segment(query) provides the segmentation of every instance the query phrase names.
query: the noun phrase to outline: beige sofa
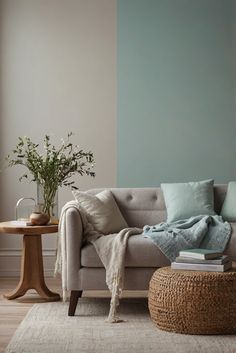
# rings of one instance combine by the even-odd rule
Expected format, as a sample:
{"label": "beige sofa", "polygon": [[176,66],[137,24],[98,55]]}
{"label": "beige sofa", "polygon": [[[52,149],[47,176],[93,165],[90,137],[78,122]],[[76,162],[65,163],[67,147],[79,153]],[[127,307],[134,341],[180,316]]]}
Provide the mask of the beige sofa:
{"label": "beige sofa", "polygon": [[[67,264],[66,285],[66,290],[71,291],[69,310],[69,315],[73,316],[75,311],[78,299],[82,294],[82,290],[102,290],[107,289],[105,281],[105,270],[102,263],[97,254],[94,246],[90,244],[82,245],[83,230],[79,212],[74,208],[69,208],[66,212],[66,260]],[[109,190],[111,190],[120,209],[129,226],[132,227],[142,227],[145,225],[153,225],[166,220],[166,211],[165,204],[162,192],[160,188],[114,188]],[[126,254],[125,265],[125,276],[124,289],[133,290],[144,290],[148,289],[150,279],[153,273],[157,268],[169,265],[169,261],[151,240],[140,235],[134,235],[129,238]],[[219,214],[226,193],[227,185],[215,185],[214,190],[215,211]],[[226,254],[230,256],[233,261],[236,261],[236,222],[232,224],[232,235],[226,250]],[[87,192],[91,194],[96,194],[105,189],[94,189]]]}

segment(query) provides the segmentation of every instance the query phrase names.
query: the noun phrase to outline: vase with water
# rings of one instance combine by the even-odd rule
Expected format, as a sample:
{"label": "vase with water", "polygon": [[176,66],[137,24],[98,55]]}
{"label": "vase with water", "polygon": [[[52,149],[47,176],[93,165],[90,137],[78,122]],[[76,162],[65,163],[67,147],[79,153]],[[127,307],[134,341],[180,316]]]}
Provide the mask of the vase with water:
{"label": "vase with water", "polygon": [[52,185],[44,185],[37,183],[37,203],[39,212],[45,213],[45,214],[49,215],[50,219],[50,224],[58,224],[59,219],[58,218],[58,188]]}

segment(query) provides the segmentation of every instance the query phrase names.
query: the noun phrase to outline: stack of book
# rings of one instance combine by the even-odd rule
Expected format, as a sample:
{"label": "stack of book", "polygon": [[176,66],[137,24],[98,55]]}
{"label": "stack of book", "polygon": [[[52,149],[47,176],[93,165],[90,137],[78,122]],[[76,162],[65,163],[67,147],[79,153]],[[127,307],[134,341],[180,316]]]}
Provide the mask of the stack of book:
{"label": "stack of book", "polygon": [[184,250],[179,252],[179,256],[175,260],[175,261],[171,263],[171,268],[174,269],[188,270],[205,271],[209,271],[224,272],[228,270],[232,267],[232,262],[227,256],[216,250],[201,249],[200,248],[196,249],[190,249]]}

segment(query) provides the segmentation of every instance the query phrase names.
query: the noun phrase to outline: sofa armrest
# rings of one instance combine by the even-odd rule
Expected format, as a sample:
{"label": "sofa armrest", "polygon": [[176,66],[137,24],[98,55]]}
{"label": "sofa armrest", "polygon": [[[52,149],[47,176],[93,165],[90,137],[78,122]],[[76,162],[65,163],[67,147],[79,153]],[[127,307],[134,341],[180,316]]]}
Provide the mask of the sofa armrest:
{"label": "sofa armrest", "polygon": [[83,231],[83,227],[81,217],[79,211],[73,207],[69,207],[66,211],[65,219],[66,223],[66,250],[67,268],[67,272],[66,276],[67,280],[66,287],[67,290],[74,290],[78,289],[78,272],[81,266],[81,251]]}

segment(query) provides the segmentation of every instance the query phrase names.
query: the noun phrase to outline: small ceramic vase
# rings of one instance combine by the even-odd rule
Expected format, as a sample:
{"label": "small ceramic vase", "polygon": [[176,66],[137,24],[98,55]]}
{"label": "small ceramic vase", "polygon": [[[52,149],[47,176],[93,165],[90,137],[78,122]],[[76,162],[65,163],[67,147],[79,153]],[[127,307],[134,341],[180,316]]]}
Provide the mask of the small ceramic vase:
{"label": "small ceramic vase", "polygon": [[46,213],[37,212],[33,212],[30,216],[30,221],[32,225],[45,225],[49,222],[50,218]]}

